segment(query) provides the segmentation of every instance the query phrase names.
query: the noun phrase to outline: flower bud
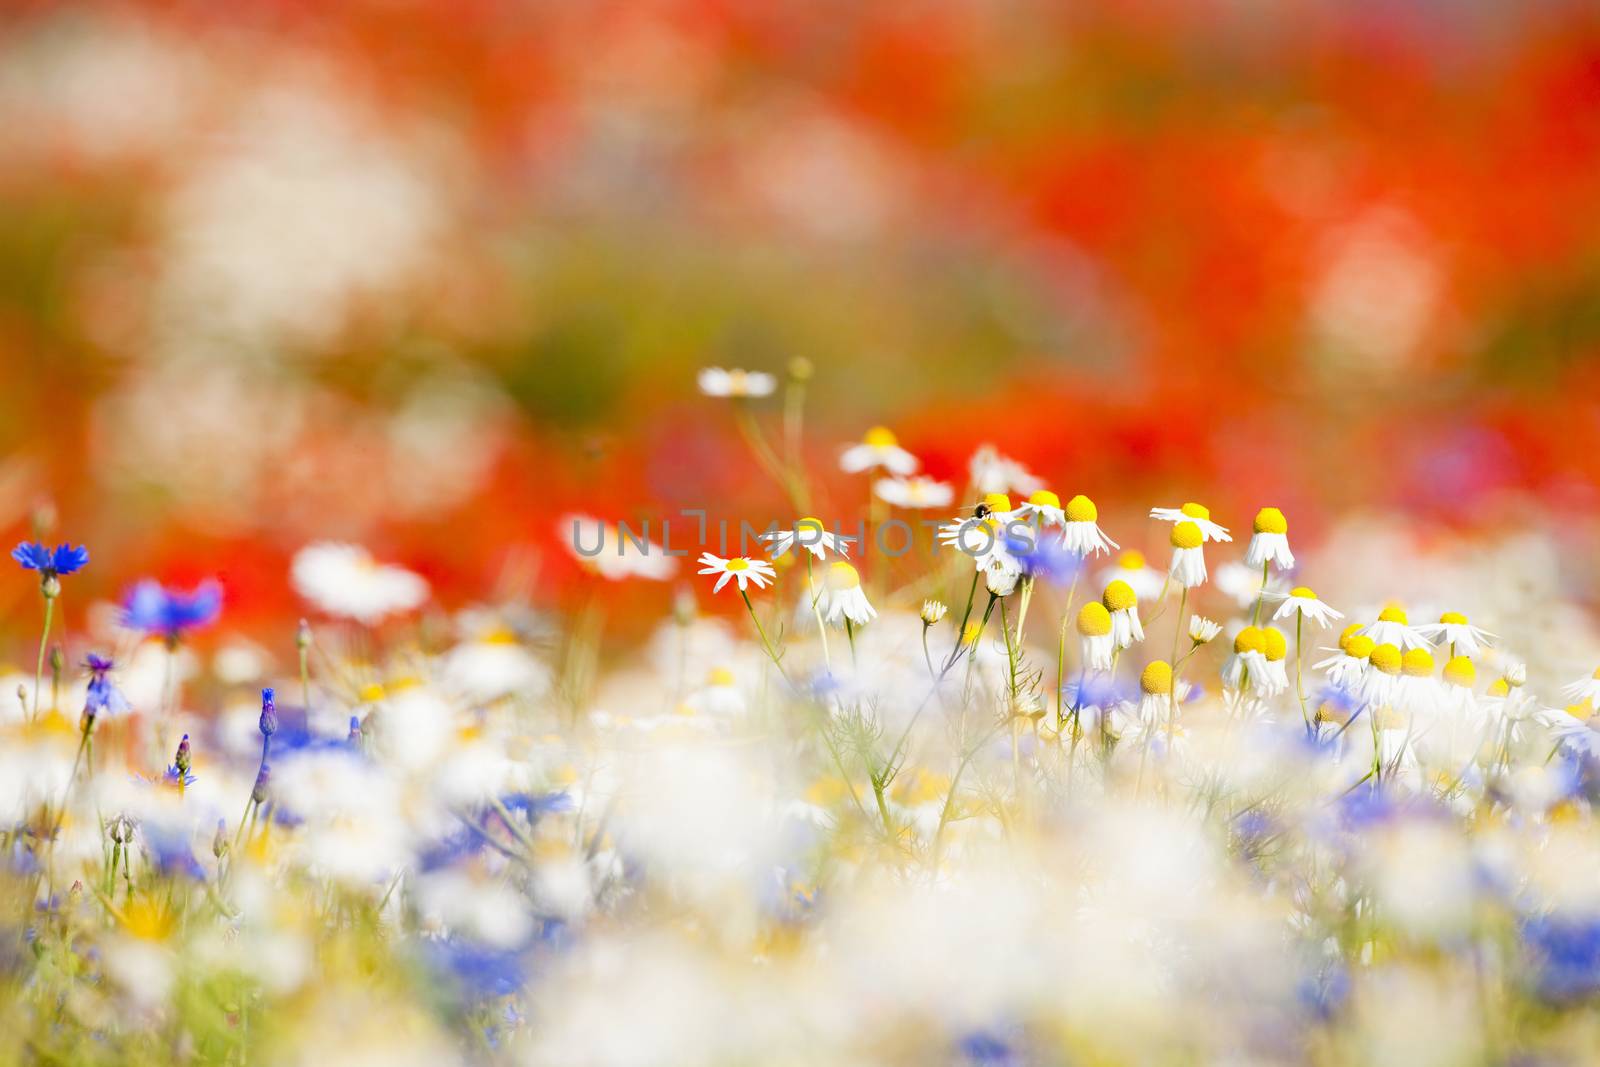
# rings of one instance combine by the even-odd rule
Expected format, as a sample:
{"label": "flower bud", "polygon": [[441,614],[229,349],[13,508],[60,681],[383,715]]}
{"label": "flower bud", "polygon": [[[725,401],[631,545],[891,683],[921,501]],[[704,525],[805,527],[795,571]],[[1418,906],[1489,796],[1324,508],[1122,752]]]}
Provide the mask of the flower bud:
{"label": "flower bud", "polygon": [[930,599],[924,601],[921,608],[921,619],[926,626],[934,626],[944,619],[948,611],[947,605],[938,600]]}
{"label": "flower bud", "polygon": [[212,844],[213,855],[219,859],[228,851],[229,843],[226,833],[226,826],[225,819],[218,818],[217,825]]}
{"label": "flower bud", "polygon": [[262,706],[259,721],[259,730],[264,738],[269,738],[276,733],[279,725],[278,715],[275,708],[274,689],[268,687],[261,690]]}
{"label": "flower bud", "polygon": [[48,600],[52,600],[59,596],[60,590],[60,583],[58,578],[53,574],[48,574],[41,580],[41,592],[44,598]]}
{"label": "flower bud", "polygon": [[266,802],[270,780],[270,768],[264,762],[259,769],[251,794],[251,800],[258,806]]}
{"label": "flower bud", "polygon": [[192,768],[192,752],[189,735],[185,732],[175,753],[174,765],[181,776],[186,776]]}
{"label": "flower bud", "polygon": [[299,620],[296,635],[296,642],[297,648],[303,651],[309,648],[312,642],[312,634],[307,620],[303,618]]}

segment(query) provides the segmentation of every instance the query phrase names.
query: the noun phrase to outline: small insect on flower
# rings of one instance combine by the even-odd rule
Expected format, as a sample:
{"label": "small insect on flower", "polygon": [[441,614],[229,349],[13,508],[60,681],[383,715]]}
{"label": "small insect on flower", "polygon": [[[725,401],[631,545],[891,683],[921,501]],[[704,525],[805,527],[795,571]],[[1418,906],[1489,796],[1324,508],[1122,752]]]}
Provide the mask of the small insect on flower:
{"label": "small insect on flower", "polygon": [[1080,494],[1071,498],[1064,508],[1065,520],[1063,524],[1063,544],[1078,556],[1086,558],[1091,555],[1108,552],[1121,546],[1104,534],[1097,523],[1098,510],[1094,502],[1084,495]]}
{"label": "small insect on flower", "polygon": [[1004,456],[991,444],[984,444],[977,449],[969,463],[970,483],[981,493],[1014,493],[1031,494],[1043,488],[1043,482],[1017,461]]}
{"label": "small insect on flower", "polygon": [[1200,530],[1204,541],[1232,542],[1232,537],[1228,530],[1211,520],[1209,508],[1193,502],[1187,502],[1177,508],[1163,507],[1152,508],[1149,514],[1151,518],[1174,523],[1193,522]]}
{"label": "small insect on flower", "polygon": [[170,643],[175,643],[186,631],[211,623],[220,615],[222,602],[222,586],[213,580],[203,582],[187,593],[165,587],[153,580],[145,580],[136,584],[123,600],[122,622],[125,627],[164,637]]}
{"label": "small insect on flower", "polygon": [[817,559],[826,559],[829,551],[848,557],[849,546],[855,538],[827,531],[821,520],[814,517],[806,517],[797,521],[792,529],[771,531],[760,535],[760,540],[769,542],[769,557],[775,559],[783,556],[797,546],[809,550]]}
{"label": "small insect on flower", "polygon": [[703,575],[719,575],[713,587],[713,593],[718,592],[731,581],[736,581],[740,592],[745,592],[749,584],[753,584],[760,590],[776,577],[775,569],[767,562],[743,557],[723,558],[706,551],[698,558],[701,568],[697,573]]}
{"label": "small insect on flower", "polygon": [[74,546],[64,543],[52,549],[38,542],[21,542],[13,549],[11,556],[23,569],[37,571],[43,581],[74,573],[86,565],[89,560],[89,553],[85,546]]}
{"label": "small insect on flower", "polygon": [[826,579],[823,596],[825,603],[819,605],[825,620],[832,625],[839,626],[847,619],[856,626],[864,625],[876,616],[876,611],[868,601],[861,587],[859,574],[851,564],[841,561],[832,564]]}
{"label": "small insect on flower", "polygon": [[1245,561],[1250,567],[1261,568],[1270,562],[1281,570],[1291,570],[1296,563],[1287,539],[1287,522],[1282,512],[1276,507],[1264,507],[1258,511],[1253,524],[1253,534],[1246,550]]}
{"label": "small insect on flower", "polygon": [[1203,616],[1197,615],[1191,615],[1188,624],[1187,633],[1192,643],[1196,646],[1204,645],[1215,639],[1223,629],[1221,625]]}
{"label": "small insect on flower", "polygon": [[1138,599],[1131,586],[1120,580],[1114,580],[1105,587],[1102,601],[1111,618],[1113,639],[1116,649],[1127,649],[1133,642],[1144,640],[1144,633],[1138,613]]}
{"label": "small insect on flower", "polygon": [[706,396],[724,398],[752,398],[770,396],[776,390],[777,382],[775,376],[764,372],[709,367],[699,370],[697,377],[699,389]]}
{"label": "small insect on flower", "polygon": [[1207,577],[1206,563],[1203,549],[1204,537],[1197,524],[1186,520],[1175,524],[1169,537],[1174,551],[1170,572],[1172,580],[1182,588],[1191,589],[1203,584]]}
{"label": "small insect on flower", "polygon": [[1392,603],[1381,610],[1376,622],[1366,625],[1360,632],[1370,637],[1380,645],[1392,644],[1403,650],[1425,647],[1430,643],[1419,627],[1412,626],[1404,609],[1397,604]]}
{"label": "small insect on flower", "polygon": [[842,452],[839,463],[842,470],[849,473],[858,473],[875,469],[883,469],[894,475],[905,476],[915,473],[920,464],[915,456],[899,446],[895,434],[886,427],[877,426],[868,430],[860,443],[849,447]]}
{"label": "small insect on flower", "polygon": [[1451,649],[1457,654],[1471,657],[1479,655],[1492,639],[1494,635],[1470,623],[1464,614],[1456,612],[1444,612],[1437,623],[1418,624],[1415,629],[1418,634]]}
{"label": "small insect on flower", "polygon": [[1319,599],[1314,591],[1304,585],[1292,589],[1287,594],[1269,591],[1264,595],[1269,599],[1283,598],[1283,602],[1272,616],[1273,621],[1293,619],[1297,613],[1302,617],[1323,627],[1329,626],[1335,621],[1343,618],[1343,614]]}
{"label": "small insect on flower", "polygon": [[1087,669],[1108,672],[1111,668],[1116,647],[1112,633],[1113,625],[1110,613],[1101,602],[1092,601],[1083,605],[1078,614],[1076,625],[1081,638],[1082,662]]}
{"label": "small insect on flower", "polygon": [[351,619],[370,625],[390,616],[413,611],[425,602],[429,594],[429,584],[419,575],[397,565],[380,563],[363,547],[348,543],[320,542],[306,546],[297,552],[291,564],[291,582],[299,594],[330,615]]}
{"label": "small insect on flower", "polygon": [[1008,544],[1008,523],[1012,520],[1009,500],[1004,495],[990,494],[975,508],[972,517],[960,517],[938,529],[938,539],[944,546],[957,549],[972,558],[976,570],[985,570],[993,562],[1020,572],[1020,567],[1012,556]]}
{"label": "small insect on flower", "polygon": [[931,626],[936,625],[946,617],[948,610],[947,606],[941,601],[933,599],[929,599],[924,601],[921,607],[920,616],[925,626]]}
{"label": "small insect on flower", "polygon": [[930,509],[947,507],[954,499],[955,493],[954,486],[922,475],[909,478],[880,478],[874,482],[873,489],[878,498],[893,506],[905,509]]}

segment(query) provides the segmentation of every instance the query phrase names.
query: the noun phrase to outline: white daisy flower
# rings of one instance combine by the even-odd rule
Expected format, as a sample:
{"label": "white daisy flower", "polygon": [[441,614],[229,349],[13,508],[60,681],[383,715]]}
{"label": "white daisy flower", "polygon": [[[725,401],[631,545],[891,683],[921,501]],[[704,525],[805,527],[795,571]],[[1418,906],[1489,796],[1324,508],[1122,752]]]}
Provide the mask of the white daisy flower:
{"label": "white daisy flower", "polygon": [[993,562],[999,561],[1005,568],[1020,571],[1021,567],[1009,549],[1008,538],[1012,532],[1007,528],[1011,520],[1009,511],[1001,512],[986,510],[986,505],[981,515],[957,519],[940,527],[938,533],[940,543],[969,555],[974,561],[975,569],[983,570]]}
{"label": "white daisy flower", "polygon": [[1000,454],[993,445],[985,444],[974,453],[969,464],[970,481],[979,493],[1010,493],[1031,494],[1043,488],[1043,482],[1018,462]]}
{"label": "white daisy flower", "polygon": [[1141,697],[1136,714],[1146,730],[1153,730],[1164,723],[1172,710],[1173,673],[1170,664],[1161,660],[1153,660],[1145,666],[1140,675]]}
{"label": "white daisy flower", "polygon": [[993,595],[999,597],[1009,596],[1014,591],[1021,577],[1020,566],[1008,556],[996,556],[990,560],[983,569],[986,589]]}
{"label": "white daisy flower", "polygon": [[1281,511],[1274,507],[1264,507],[1258,512],[1253,525],[1254,533],[1246,549],[1245,564],[1259,570],[1270,561],[1280,570],[1289,570],[1294,567],[1295,561],[1287,540],[1287,523]]}
{"label": "white daisy flower", "polygon": [[1301,586],[1294,588],[1287,593],[1269,592],[1265,595],[1269,599],[1283,598],[1283,602],[1272,616],[1273,621],[1292,619],[1296,613],[1323,627],[1329,626],[1335,621],[1343,618],[1343,614],[1320,600],[1312,589]]}
{"label": "white daisy flower", "polygon": [[713,593],[719,592],[730,580],[737,581],[740,593],[746,592],[748,584],[754,583],[759,590],[775,579],[775,570],[768,562],[743,557],[723,558],[706,551],[698,558],[701,568],[697,573],[703,575],[719,575],[713,587]]}
{"label": "white daisy flower", "polygon": [[1412,626],[1404,609],[1395,604],[1390,604],[1381,611],[1377,620],[1363,628],[1360,632],[1370,637],[1380,645],[1393,644],[1403,650],[1426,647],[1430,643],[1419,627]]}
{"label": "white daisy flower", "polygon": [[1166,579],[1162,572],[1150,566],[1144,554],[1136,549],[1128,549],[1120,552],[1114,564],[1103,569],[1097,577],[1105,584],[1117,579],[1127,583],[1142,601],[1158,597],[1162,594]]}
{"label": "white daisy flower", "polygon": [[1374,645],[1361,681],[1360,696],[1364,701],[1377,705],[1387,704],[1393,698],[1400,679],[1403,666],[1403,654],[1397,645],[1390,643],[1380,643]]}
{"label": "white daisy flower", "polygon": [[616,581],[637,577],[652,580],[666,580],[676,575],[677,559],[667,555],[663,548],[629,530],[625,531],[616,524],[577,514],[567,514],[558,521],[557,528],[563,544],[582,566],[609,580]]}
{"label": "white daisy flower", "polygon": [[1289,684],[1286,662],[1288,648],[1286,636],[1275,628],[1268,626],[1261,628],[1265,666],[1264,674],[1257,688],[1262,695],[1270,696],[1285,691]]}
{"label": "white daisy flower", "polygon": [[797,546],[808,550],[818,559],[826,559],[829,550],[842,556],[847,556],[849,546],[856,538],[827,531],[820,519],[813,517],[806,517],[797,521],[792,529],[772,531],[760,535],[759,539],[769,542],[769,557],[775,559],[784,555]]}
{"label": "white daisy flower", "polygon": [[1102,603],[1111,615],[1113,642],[1117,649],[1126,649],[1136,641],[1144,640],[1144,633],[1138,612],[1138,599],[1131,586],[1120,580],[1113,580],[1104,590]]}
{"label": "white daisy flower", "polygon": [[1196,645],[1206,644],[1215,639],[1223,629],[1221,625],[1205,617],[1196,614],[1191,616],[1188,623],[1187,632],[1192,643]]}
{"label": "white daisy flower", "polygon": [[1445,708],[1459,715],[1476,710],[1476,698],[1474,692],[1476,677],[1476,666],[1468,655],[1457,655],[1447,662],[1442,673],[1443,688],[1441,702]]}
{"label": "white daisy flower", "polygon": [[840,561],[832,564],[825,581],[822,603],[818,604],[825,620],[831,625],[841,626],[846,619],[857,626],[864,625],[876,617],[876,611],[868,601],[862,589],[858,572],[850,563]]}
{"label": "white daisy flower", "polygon": [[1080,638],[1082,654],[1081,661],[1088,670],[1107,671],[1111,669],[1116,646],[1112,635],[1113,625],[1110,613],[1102,603],[1091,600],[1080,609],[1076,623]]}
{"label": "white daisy flower", "polygon": [[1169,572],[1174,583],[1185,589],[1195,588],[1206,581],[1207,573],[1203,550],[1204,537],[1197,525],[1189,520],[1174,524],[1170,537],[1174,553]]}
{"label": "white daisy flower", "polygon": [[1106,553],[1120,546],[1104,534],[1097,524],[1098,512],[1096,505],[1086,496],[1079,494],[1069,500],[1064,510],[1065,515],[1062,542],[1067,548],[1081,558],[1100,553]]}
{"label": "white daisy flower", "polygon": [[725,667],[715,667],[709,673],[704,686],[689,696],[687,702],[691,709],[698,712],[726,718],[741,716],[746,710],[745,697],[737,685],[734,673]]}
{"label": "white daisy flower", "polygon": [[1424,648],[1419,647],[1406,650],[1402,656],[1401,672],[1390,700],[1397,706],[1413,712],[1432,713],[1438,709],[1441,694],[1438,680],[1434,675],[1435,663],[1431,652]]}
{"label": "white daisy flower", "polygon": [[1159,507],[1152,508],[1150,512],[1151,518],[1174,523],[1190,521],[1200,528],[1204,541],[1232,542],[1232,538],[1228,530],[1212,521],[1208,507],[1192,502],[1187,502],[1177,508]]}
{"label": "white daisy flower", "polygon": [[[1240,608],[1249,609],[1263,592],[1262,571],[1260,566],[1252,568],[1236,560],[1220,564],[1212,574],[1211,581],[1215,589],[1230,599]],[[1275,576],[1270,576],[1264,591],[1268,596],[1284,591],[1284,584]]]}
{"label": "white daisy flower", "polygon": [[770,396],[776,389],[777,379],[768,373],[738,369],[727,370],[716,367],[702,368],[698,374],[698,385],[704,395],[712,397],[735,398],[752,398]]}
{"label": "white daisy flower", "polygon": [[1363,628],[1358,624],[1351,624],[1340,636],[1338,650],[1330,650],[1335,654],[1313,664],[1313,669],[1326,671],[1329,682],[1337,688],[1350,692],[1359,690],[1376,644],[1373,639],[1358,632]]}
{"label": "white daisy flower", "polygon": [[948,612],[948,607],[941,601],[934,599],[928,599],[923,602],[920,612],[920,617],[924,624],[928,626],[936,625],[944,619]]}
{"label": "white daisy flower", "polygon": [[1235,635],[1232,654],[1224,661],[1221,673],[1222,682],[1227,688],[1238,691],[1248,682],[1259,690],[1271,685],[1265,652],[1266,638],[1262,630],[1253,626],[1246,626]]}
{"label": "white daisy flower", "polygon": [[955,490],[951,485],[925,476],[882,478],[874,482],[873,491],[880,499],[893,506],[905,509],[926,509],[947,507],[954,500]]}
{"label": "white daisy flower", "polygon": [[846,449],[840,456],[840,469],[850,473],[858,473],[880,467],[895,475],[904,476],[914,474],[920,464],[915,456],[898,446],[895,435],[887,427],[877,426],[868,430],[860,443]]}
{"label": "white daisy flower", "polygon": [[296,591],[328,614],[372,624],[390,616],[411,611],[422,605],[429,595],[429,584],[420,576],[399,566],[378,563],[366,549],[358,545],[332,542],[320,542],[303,547],[291,562],[291,578]]}
{"label": "white daisy flower", "polygon": [[1494,635],[1470,623],[1465,615],[1457,612],[1446,612],[1441,615],[1437,623],[1418,624],[1415,628],[1417,633],[1453,650],[1453,654],[1468,656],[1478,656]]}
{"label": "white daisy flower", "polygon": [[1564,698],[1573,702],[1585,702],[1594,706],[1600,706],[1600,667],[1590,676],[1565,685],[1561,691]]}
{"label": "white daisy flower", "polygon": [[1028,499],[1017,507],[1016,511],[1019,516],[1029,519],[1036,519],[1041,526],[1065,527],[1067,516],[1061,505],[1058,495],[1048,490],[1041,489],[1031,494]]}

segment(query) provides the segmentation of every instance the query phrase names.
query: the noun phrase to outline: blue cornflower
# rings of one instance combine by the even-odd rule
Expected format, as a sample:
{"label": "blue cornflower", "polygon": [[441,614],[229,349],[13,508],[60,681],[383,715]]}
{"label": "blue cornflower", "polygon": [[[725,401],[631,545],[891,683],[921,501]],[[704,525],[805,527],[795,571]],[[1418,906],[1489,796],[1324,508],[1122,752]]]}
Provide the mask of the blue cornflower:
{"label": "blue cornflower", "polygon": [[1079,575],[1083,567],[1083,558],[1065,546],[1059,539],[1040,537],[1036,528],[1025,532],[1012,532],[1007,534],[1006,547],[1019,566],[1023,576],[1041,580],[1054,585],[1066,585]]}
{"label": "blue cornflower", "polygon": [[43,579],[72,574],[86,565],[90,557],[85,546],[73,546],[64,542],[52,550],[40,542],[21,542],[12,550],[12,558],[24,569],[38,571]]}
{"label": "blue cornflower", "polygon": [[107,677],[114,666],[113,660],[89,653],[84,666],[90,671],[84,713],[92,718],[102,714],[114,717],[127,713],[131,707],[123,694]]}
{"label": "blue cornflower", "polygon": [[193,853],[191,843],[187,834],[178,828],[161,825],[146,825],[144,832],[144,841],[153,863],[161,873],[166,875],[181,874],[203,882],[207,875]]}
{"label": "blue cornflower", "polygon": [[1600,993],[1600,921],[1592,917],[1571,917],[1548,915],[1528,918],[1521,925],[1522,943],[1531,966],[1533,983],[1540,995],[1547,1000],[1559,1003],[1574,1001]]}
{"label": "blue cornflower", "polygon": [[186,732],[182,737],[176,752],[174,761],[165,772],[163,779],[167,784],[182,787],[194,784],[197,778],[190,772],[192,764],[192,751],[189,736]]}
{"label": "blue cornflower", "polygon": [[122,619],[124,626],[162,636],[174,644],[186,630],[212,623],[220,613],[222,601],[222,589],[219,583],[212,581],[201,582],[193,591],[186,593],[165,587],[153,580],[144,580],[135,585],[124,600]]}

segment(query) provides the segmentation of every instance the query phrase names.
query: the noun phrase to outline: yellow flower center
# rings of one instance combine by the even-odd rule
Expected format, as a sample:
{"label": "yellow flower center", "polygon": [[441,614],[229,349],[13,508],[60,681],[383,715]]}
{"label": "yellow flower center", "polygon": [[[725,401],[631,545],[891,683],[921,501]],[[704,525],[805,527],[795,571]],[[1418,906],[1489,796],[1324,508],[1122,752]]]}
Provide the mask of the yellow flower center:
{"label": "yellow flower center", "polygon": [[1316,600],[1317,596],[1311,588],[1303,586],[1292,588],[1290,595],[1292,597],[1311,600]]}
{"label": "yellow flower center", "polygon": [[1281,511],[1275,507],[1265,507],[1258,512],[1254,521],[1254,529],[1255,533],[1278,534],[1287,534],[1287,522]]}
{"label": "yellow flower center", "polygon": [[877,448],[893,447],[897,445],[897,439],[894,433],[884,426],[875,426],[868,430],[862,439],[864,444]]}
{"label": "yellow flower center", "polygon": [[722,667],[716,667],[709,672],[707,684],[711,686],[732,686],[735,682],[734,675],[729,669]]}
{"label": "yellow flower center", "polygon": [[1582,702],[1577,704],[1569,705],[1564,709],[1568,714],[1577,719],[1586,720],[1591,716],[1591,710],[1587,702]]}
{"label": "yellow flower center", "polygon": [[1285,635],[1274,627],[1264,627],[1263,632],[1264,653],[1267,659],[1274,662],[1280,661],[1286,658],[1287,650],[1287,643]]}
{"label": "yellow flower center", "polygon": [[1118,562],[1119,568],[1126,570],[1135,571],[1144,569],[1146,565],[1146,558],[1143,553],[1137,550],[1130,549],[1121,553]]}
{"label": "yellow flower center", "polygon": [[964,627],[961,639],[963,645],[971,645],[977,641],[982,631],[982,623],[975,619],[968,622]]}
{"label": "yellow flower center", "polygon": [[1359,659],[1366,659],[1371,656],[1376,646],[1376,642],[1371,638],[1365,635],[1354,635],[1344,646],[1344,650],[1347,655]]}
{"label": "yellow flower center", "polygon": [[1496,697],[1504,697],[1509,695],[1510,687],[1506,679],[1502,677],[1494,681],[1489,687],[1487,691],[1488,695]]}
{"label": "yellow flower center", "polygon": [[1402,655],[1399,649],[1393,644],[1386,643],[1374,647],[1369,656],[1369,662],[1376,669],[1383,673],[1390,675],[1398,675],[1402,667]]}
{"label": "yellow flower center", "polygon": [[1174,548],[1185,549],[1195,549],[1201,546],[1203,539],[1200,529],[1193,521],[1183,521],[1174,525],[1171,534],[1171,543]]}
{"label": "yellow flower center", "polygon": [[1004,513],[1012,511],[1012,505],[1008,495],[1000,493],[992,493],[985,495],[983,503],[991,512]]}
{"label": "yellow flower center", "polygon": [[1036,505],[1056,508],[1060,508],[1060,500],[1057,494],[1048,490],[1039,490],[1029,496],[1029,503]]}
{"label": "yellow flower center", "polygon": [[1087,637],[1107,636],[1111,631],[1111,617],[1105,606],[1100,603],[1091,601],[1081,608],[1077,620],[1077,627],[1080,634]]}
{"label": "yellow flower center", "polygon": [[1595,679],[1600,679],[1600,668],[1596,668],[1591,677]]}
{"label": "yellow flower center", "polygon": [[1363,625],[1359,623],[1351,623],[1344,628],[1341,632],[1338,643],[1340,648],[1348,653],[1351,640],[1358,635],[1358,631],[1362,629]]}
{"label": "yellow flower center", "polygon": [[1419,648],[1413,648],[1405,652],[1402,659],[1402,667],[1405,674],[1412,677],[1431,677],[1435,666],[1432,654],[1425,649]]}
{"label": "yellow flower center", "polygon": [[1191,519],[1200,519],[1209,520],[1211,516],[1208,508],[1197,503],[1189,502],[1185,502],[1180,509],[1181,513]]}
{"label": "yellow flower center", "polygon": [[735,558],[727,561],[724,570],[731,572],[740,572],[748,569],[750,564],[748,559],[742,558]]}
{"label": "yellow flower center", "polygon": [[1234,653],[1256,652],[1260,653],[1265,651],[1265,637],[1261,630],[1253,626],[1248,626],[1239,631],[1234,640]]}
{"label": "yellow flower center", "polygon": [[860,581],[859,575],[855,567],[848,562],[838,561],[831,565],[829,576],[829,586],[836,590],[841,590],[859,587]]}
{"label": "yellow flower center", "polygon": [[1068,520],[1074,522],[1096,522],[1098,517],[1097,506],[1086,496],[1079,494],[1070,499],[1065,509]]}
{"label": "yellow flower center", "polygon": [[1127,610],[1134,607],[1137,603],[1137,598],[1132,588],[1125,582],[1121,580],[1113,580],[1106,586],[1103,596],[1104,606],[1111,611]]}
{"label": "yellow flower center", "polygon": [[1140,676],[1140,685],[1144,693],[1154,695],[1166,695],[1172,691],[1173,679],[1171,666],[1166,661],[1156,660],[1146,665]]}
{"label": "yellow flower center", "polygon": [[821,520],[815,517],[807,516],[799,520],[795,525],[795,529],[797,533],[804,531],[813,531],[819,534],[824,533],[826,529]]}
{"label": "yellow flower center", "polygon": [[1405,610],[1397,605],[1392,604],[1381,610],[1377,621],[1397,623],[1404,625],[1409,625],[1408,615]]}
{"label": "yellow flower center", "polygon": [[1446,612],[1440,615],[1439,622],[1442,624],[1465,625],[1469,622],[1464,614],[1457,612]]}
{"label": "yellow flower center", "polygon": [[1466,656],[1456,656],[1448,661],[1443,672],[1443,676],[1446,681],[1456,686],[1469,688],[1475,683],[1476,675],[1475,666],[1470,658]]}

